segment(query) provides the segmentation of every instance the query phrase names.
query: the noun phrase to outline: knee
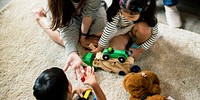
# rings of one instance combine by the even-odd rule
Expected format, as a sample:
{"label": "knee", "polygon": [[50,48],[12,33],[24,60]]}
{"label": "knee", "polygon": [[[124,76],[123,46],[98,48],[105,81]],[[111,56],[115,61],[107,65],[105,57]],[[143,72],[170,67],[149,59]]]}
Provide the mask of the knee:
{"label": "knee", "polygon": [[136,35],[138,33],[142,36],[150,36],[151,34],[151,27],[149,26],[148,25],[146,22],[139,22],[138,24],[137,22],[136,28],[137,32]]}

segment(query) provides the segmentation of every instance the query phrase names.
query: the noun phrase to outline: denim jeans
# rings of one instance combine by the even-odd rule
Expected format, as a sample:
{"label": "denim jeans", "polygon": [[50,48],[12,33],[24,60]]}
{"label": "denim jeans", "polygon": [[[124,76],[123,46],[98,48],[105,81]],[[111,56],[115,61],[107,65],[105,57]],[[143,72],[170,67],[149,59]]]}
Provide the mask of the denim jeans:
{"label": "denim jeans", "polygon": [[166,6],[173,6],[177,4],[178,4],[178,0],[163,0],[163,4]]}

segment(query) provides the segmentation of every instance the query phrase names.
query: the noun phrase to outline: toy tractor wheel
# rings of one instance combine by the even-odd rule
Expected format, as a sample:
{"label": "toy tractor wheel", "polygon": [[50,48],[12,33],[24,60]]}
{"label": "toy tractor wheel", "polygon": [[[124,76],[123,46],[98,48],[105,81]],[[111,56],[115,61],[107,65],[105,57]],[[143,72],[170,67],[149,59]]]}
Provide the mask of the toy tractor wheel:
{"label": "toy tractor wheel", "polygon": [[124,63],[126,60],[126,58],[124,56],[120,56],[119,58],[118,56],[118,60],[120,63]]}
{"label": "toy tractor wheel", "polygon": [[108,54],[104,54],[103,57],[104,60],[109,60],[110,58]]}
{"label": "toy tractor wheel", "polygon": [[120,71],[118,74],[122,76],[126,75],[124,71]]}

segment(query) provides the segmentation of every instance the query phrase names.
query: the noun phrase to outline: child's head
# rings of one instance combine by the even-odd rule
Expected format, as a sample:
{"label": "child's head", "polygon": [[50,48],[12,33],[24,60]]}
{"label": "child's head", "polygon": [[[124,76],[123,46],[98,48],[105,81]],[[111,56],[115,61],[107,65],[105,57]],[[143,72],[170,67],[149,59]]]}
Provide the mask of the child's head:
{"label": "child's head", "polygon": [[37,78],[33,87],[34,92],[33,93],[37,100],[66,100],[70,91],[72,91],[71,83],[68,80],[63,70],[59,68],[53,67],[54,68],[47,69],[40,74],[38,78]]}
{"label": "child's head", "polygon": [[124,10],[134,13],[135,12],[136,13],[140,13],[145,11],[145,9],[146,11],[151,2],[151,0],[120,0],[119,3],[121,9]]}
{"label": "child's head", "polygon": [[51,25],[52,30],[56,30],[56,29],[61,27],[70,26],[72,21],[72,19],[75,15],[77,11],[77,9],[79,9],[83,6],[86,1],[87,0],[73,0],[75,2],[79,2],[79,4],[77,8],[75,8],[72,2],[72,0],[52,0],[48,0],[48,5],[50,12],[51,10],[52,18],[52,27]]}
{"label": "child's head", "polygon": [[139,18],[136,20],[132,20],[138,22],[143,21],[147,22],[148,25],[152,27],[154,27],[157,23],[157,18],[155,17],[156,9],[156,0],[113,0],[112,3],[112,5],[108,8],[107,12],[107,16],[108,22],[111,22],[113,17],[121,10],[127,13],[128,13],[133,16],[134,15],[138,16],[139,14]]}

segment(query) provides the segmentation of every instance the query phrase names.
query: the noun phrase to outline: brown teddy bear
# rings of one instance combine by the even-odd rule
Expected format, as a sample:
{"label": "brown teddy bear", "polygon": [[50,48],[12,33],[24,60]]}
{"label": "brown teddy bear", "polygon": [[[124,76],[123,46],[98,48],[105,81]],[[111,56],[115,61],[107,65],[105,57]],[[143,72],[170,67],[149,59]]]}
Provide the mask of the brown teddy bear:
{"label": "brown teddy bear", "polygon": [[124,77],[123,84],[123,85],[126,91],[130,93],[131,96],[130,96],[129,100],[168,100],[165,97],[160,95],[161,91],[161,89],[159,85],[160,83],[158,78],[156,74],[151,71],[149,71],[145,70],[147,71],[142,71],[137,73],[131,72],[133,73],[129,73]]}

